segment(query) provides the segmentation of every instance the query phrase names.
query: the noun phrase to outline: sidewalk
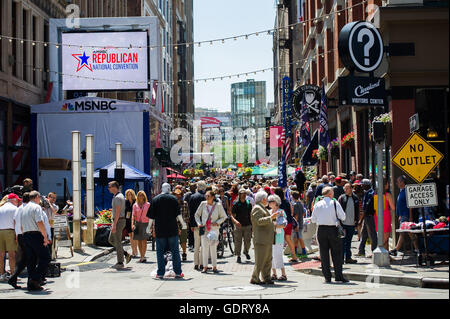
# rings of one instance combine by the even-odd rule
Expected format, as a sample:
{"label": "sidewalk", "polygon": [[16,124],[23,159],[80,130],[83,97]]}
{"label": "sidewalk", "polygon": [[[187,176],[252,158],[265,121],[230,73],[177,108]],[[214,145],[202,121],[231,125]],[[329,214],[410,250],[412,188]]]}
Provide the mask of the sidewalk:
{"label": "sidewalk", "polygon": [[[354,257],[358,250],[359,243],[355,235],[352,245],[352,258],[357,260],[358,264],[343,264],[343,271],[344,275],[348,280],[359,281],[364,281],[368,283],[377,283],[399,285],[412,287],[443,288],[448,288],[449,272],[449,266],[448,262],[436,261],[434,266],[427,267],[422,265],[417,268],[415,258],[406,256],[402,262],[402,253],[400,252],[397,257],[392,257],[390,267],[378,267],[372,264],[372,258],[362,257]],[[323,276],[321,269],[321,262],[312,258],[319,256],[320,253],[316,252],[308,255],[309,259],[303,259],[301,263],[292,265],[294,270],[307,274],[319,276]],[[371,255],[371,251],[370,246],[366,245],[366,256]],[[335,272],[332,270],[333,276]],[[312,247],[317,249],[317,246]]]}
{"label": "sidewalk", "polygon": [[[84,263],[89,263],[100,257],[108,254],[114,251],[114,247],[101,247],[93,245],[88,245],[82,242],[82,246],[81,251],[74,250],[72,258],[70,248],[66,247],[59,247],[56,262],[61,263],[61,269],[65,269],[72,266]],[[128,244],[130,240],[125,240],[123,244]]]}

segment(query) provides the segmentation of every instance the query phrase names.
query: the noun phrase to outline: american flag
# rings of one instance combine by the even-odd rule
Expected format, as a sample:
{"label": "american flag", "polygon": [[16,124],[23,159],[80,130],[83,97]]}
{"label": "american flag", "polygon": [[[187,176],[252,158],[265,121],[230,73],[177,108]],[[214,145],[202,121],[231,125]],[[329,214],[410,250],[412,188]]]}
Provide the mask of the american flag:
{"label": "american flag", "polygon": [[[289,127],[288,130],[288,134],[286,134],[286,132],[284,126],[283,128],[281,138],[281,139],[283,146],[283,154],[285,154],[285,156],[286,162],[290,162],[289,161],[291,153],[291,133]],[[287,137],[286,139],[286,135],[287,135]]]}

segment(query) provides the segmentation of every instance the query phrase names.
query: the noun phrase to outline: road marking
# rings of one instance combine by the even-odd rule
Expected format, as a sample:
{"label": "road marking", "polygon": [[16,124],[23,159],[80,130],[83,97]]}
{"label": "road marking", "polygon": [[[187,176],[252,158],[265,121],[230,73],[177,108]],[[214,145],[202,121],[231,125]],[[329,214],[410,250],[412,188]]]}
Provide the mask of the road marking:
{"label": "road marking", "polygon": [[76,264],[64,266],[61,266],[61,269],[68,269],[66,268],[81,266],[91,264],[98,263],[95,261],[89,261],[91,262],[87,262]]}

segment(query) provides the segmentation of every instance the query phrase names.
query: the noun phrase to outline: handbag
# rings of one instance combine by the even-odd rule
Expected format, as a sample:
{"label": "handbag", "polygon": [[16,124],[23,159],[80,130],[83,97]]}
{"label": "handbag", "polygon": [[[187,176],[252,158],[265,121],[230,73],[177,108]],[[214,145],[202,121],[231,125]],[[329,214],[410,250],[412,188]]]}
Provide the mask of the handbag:
{"label": "handbag", "polygon": [[[202,236],[204,235],[206,230],[206,226],[202,226],[204,227],[200,227],[199,230],[199,235]],[[214,210],[215,206],[215,203],[210,213],[209,211],[208,214],[209,212],[208,221],[211,217],[211,215]],[[206,205],[208,204],[205,204],[206,208],[207,207]]]}
{"label": "handbag", "polygon": [[338,230],[338,238],[342,238],[341,239],[346,237],[346,230],[344,229],[340,220],[337,216],[337,212],[336,203],[333,199],[333,202],[335,210],[336,217],[338,221],[338,225],[336,226]]}

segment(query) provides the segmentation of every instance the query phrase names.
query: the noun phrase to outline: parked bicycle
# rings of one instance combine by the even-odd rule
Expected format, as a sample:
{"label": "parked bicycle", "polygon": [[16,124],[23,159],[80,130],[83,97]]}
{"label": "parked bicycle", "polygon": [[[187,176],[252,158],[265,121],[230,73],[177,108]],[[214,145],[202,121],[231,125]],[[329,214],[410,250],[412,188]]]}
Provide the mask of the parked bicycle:
{"label": "parked bicycle", "polygon": [[223,258],[225,250],[225,248],[229,248],[232,255],[234,254],[234,248],[233,227],[231,217],[228,217],[221,225],[219,233],[219,241],[217,249],[217,257],[219,258]]}

